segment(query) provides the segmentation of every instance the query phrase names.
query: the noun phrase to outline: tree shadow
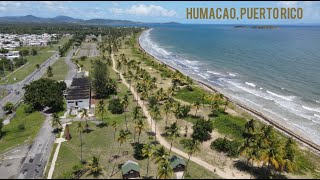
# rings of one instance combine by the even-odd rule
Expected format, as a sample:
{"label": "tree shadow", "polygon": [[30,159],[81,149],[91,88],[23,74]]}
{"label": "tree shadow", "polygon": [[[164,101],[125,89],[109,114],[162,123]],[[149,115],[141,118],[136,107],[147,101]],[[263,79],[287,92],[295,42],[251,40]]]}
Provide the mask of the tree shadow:
{"label": "tree shadow", "polygon": [[135,143],[133,147],[134,148],[134,152],[133,157],[137,160],[142,160],[146,158],[146,157],[143,156],[142,152],[143,146],[144,144],[139,143]]}
{"label": "tree shadow", "polygon": [[104,122],[102,122],[98,124],[97,123],[96,127],[103,128],[104,127],[108,127],[108,123]]}
{"label": "tree shadow", "polygon": [[254,178],[259,179],[288,179],[285,175],[281,174],[272,174],[272,170],[271,172],[270,168],[264,167],[253,167],[247,164],[246,162],[242,161],[238,161],[234,164],[234,168],[235,167],[241,171],[247,172],[247,173],[251,174]]}
{"label": "tree shadow", "polygon": [[154,179],[154,176],[147,176],[149,177],[145,176],[141,176],[142,179]]}

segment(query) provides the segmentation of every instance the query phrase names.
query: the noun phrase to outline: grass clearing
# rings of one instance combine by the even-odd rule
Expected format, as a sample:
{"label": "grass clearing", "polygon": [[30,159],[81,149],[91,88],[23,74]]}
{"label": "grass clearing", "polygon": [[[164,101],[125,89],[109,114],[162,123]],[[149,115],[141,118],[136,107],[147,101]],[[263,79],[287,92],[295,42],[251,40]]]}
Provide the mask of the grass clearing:
{"label": "grass clearing", "polygon": [[52,69],[53,75],[52,77],[48,77],[46,73],[44,76],[44,77],[55,80],[64,80],[68,72],[68,67],[66,63],[65,64],[65,59],[64,57],[59,59],[52,65]]}
{"label": "grass clearing", "polygon": [[220,133],[228,135],[232,135],[230,136],[237,139],[242,139],[242,132],[244,131],[244,127],[247,121],[246,119],[239,117],[228,115],[219,115],[218,117],[214,118],[213,124],[215,129]]}
{"label": "grass clearing", "polygon": [[[17,109],[16,113],[16,117],[12,119],[12,120],[9,124],[4,126],[2,132],[3,130],[3,136],[0,140],[0,153],[2,153],[7,151],[15,147],[26,143],[30,143],[32,141],[39,131],[45,119],[45,117],[39,112],[34,112],[30,114],[26,114],[24,111],[24,104],[21,104]],[[24,125],[25,129],[23,131],[19,125]]]}

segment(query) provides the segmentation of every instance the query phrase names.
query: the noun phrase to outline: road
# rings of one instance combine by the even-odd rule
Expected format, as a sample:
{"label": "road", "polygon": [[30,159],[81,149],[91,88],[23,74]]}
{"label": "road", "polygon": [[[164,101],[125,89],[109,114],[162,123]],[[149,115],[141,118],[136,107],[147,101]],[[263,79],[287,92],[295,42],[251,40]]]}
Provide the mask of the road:
{"label": "road", "polygon": [[[50,66],[56,62],[59,58],[60,57],[57,51],[52,56],[43,63],[41,64],[39,69],[36,70],[29,75],[23,80],[17,83],[12,84],[8,85],[4,85],[0,86],[1,88],[5,88],[11,90],[10,94],[5,97],[0,101],[0,105],[1,107],[4,105],[8,102],[12,102],[14,104],[18,103],[23,97],[25,92],[25,90],[23,90],[24,85],[28,84],[33,81],[36,80],[40,79],[46,72],[48,66]],[[4,111],[0,107],[0,118],[3,118],[4,114],[5,115]],[[5,119],[4,124],[8,124],[9,122],[10,121],[6,120]],[[16,94],[15,91],[19,91],[19,94]]]}
{"label": "road", "polygon": [[44,171],[44,169],[49,158],[50,154],[55,139],[55,135],[56,134],[52,133],[53,129],[51,126],[51,114],[44,114],[46,115],[46,119],[43,125],[33,143],[24,161],[19,173],[18,172],[17,178],[21,179],[42,178]]}
{"label": "road", "polygon": [[[42,127],[34,140],[31,145],[28,144],[21,146],[2,155],[2,160],[0,156],[0,179],[15,178],[25,179],[34,178],[42,178],[46,164],[50,155],[51,150],[54,143],[55,138],[55,134],[52,133],[51,120],[51,114],[43,114],[47,117]],[[51,61],[46,63],[41,66],[41,70],[37,70],[32,77],[28,77],[20,83],[26,84],[32,81],[40,78],[46,71],[46,67],[53,64],[58,58],[56,59],[51,59]],[[69,71],[66,79],[71,79],[76,73],[76,66],[72,63],[71,59],[75,51],[73,48],[64,59],[69,68]],[[18,86],[18,83],[16,83],[11,87]],[[55,58],[54,56],[51,58]]]}

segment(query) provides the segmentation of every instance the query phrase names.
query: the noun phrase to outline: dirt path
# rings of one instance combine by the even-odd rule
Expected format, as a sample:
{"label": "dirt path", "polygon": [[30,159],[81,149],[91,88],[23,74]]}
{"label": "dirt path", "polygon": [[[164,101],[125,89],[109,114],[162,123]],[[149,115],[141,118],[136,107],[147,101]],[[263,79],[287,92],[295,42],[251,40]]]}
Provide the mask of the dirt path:
{"label": "dirt path", "polygon": [[[219,169],[219,168],[208,163],[199,158],[195,157],[191,157],[191,159],[190,160],[205,168],[223,178],[228,179],[240,179],[238,178],[245,179],[249,179],[251,175],[244,172],[240,172],[237,170],[233,168],[229,167],[225,167],[224,170]],[[140,99],[133,87],[132,88],[132,85],[130,90],[140,106],[142,108],[143,112],[147,118],[149,124],[151,125],[152,120],[153,121],[151,116],[146,107]],[[157,132],[156,136],[159,143],[165,147],[165,148],[170,149],[170,144],[159,134],[163,133],[157,127]],[[172,152],[173,152],[185,158],[189,158],[188,154],[174,147],[172,147]],[[116,68],[114,57],[114,55],[112,52],[111,57],[113,64],[113,70],[118,73],[119,73],[119,72]],[[129,85],[126,81],[122,74],[120,72],[120,75],[123,84],[125,84],[129,89]],[[155,123],[152,123],[152,131],[156,132],[155,131]]]}

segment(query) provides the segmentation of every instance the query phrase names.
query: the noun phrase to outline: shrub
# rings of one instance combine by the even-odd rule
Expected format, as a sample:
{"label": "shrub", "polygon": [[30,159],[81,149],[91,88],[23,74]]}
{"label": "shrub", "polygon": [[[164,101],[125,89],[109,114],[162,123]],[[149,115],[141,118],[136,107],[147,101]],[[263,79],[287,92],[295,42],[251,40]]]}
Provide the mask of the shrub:
{"label": "shrub", "polygon": [[24,108],[24,112],[28,114],[32,113],[33,111],[34,113],[34,108],[30,105],[29,104],[25,104]]}
{"label": "shrub", "polygon": [[19,132],[20,131],[24,131],[25,129],[25,125],[23,124],[19,124],[18,127]]}
{"label": "shrub", "polygon": [[122,103],[121,103],[120,99],[116,98],[117,99],[113,99],[111,100],[109,105],[108,108],[111,112],[111,113],[116,114],[122,114],[124,112],[124,108]]}
{"label": "shrub", "polygon": [[149,104],[150,108],[154,108],[152,107],[158,103],[158,102],[156,97],[154,96],[150,96],[148,99]]}
{"label": "shrub", "polygon": [[10,114],[10,112],[11,114],[14,107],[13,103],[9,102],[7,102],[3,107],[3,111],[5,111]]}
{"label": "shrub", "polygon": [[211,139],[211,137],[210,133],[212,132],[213,128],[213,124],[212,120],[210,120],[198,119],[195,124],[194,124],[192,128],[193,128],[193,132],[192,137],[193,139],[198,140],[201,142],[203,142]]}
{"label": "shrub", "polygon": [[235,141],[228,140],[227,138],[219,138],[217,139],[211,143],[210,148],[216,150],[219,152],[223,152],[227,154],[227,156],[232,157],[237,157],[239,155],[239,151],[238,150],[241,144],[241,142],[237,141],[233,140]]}

